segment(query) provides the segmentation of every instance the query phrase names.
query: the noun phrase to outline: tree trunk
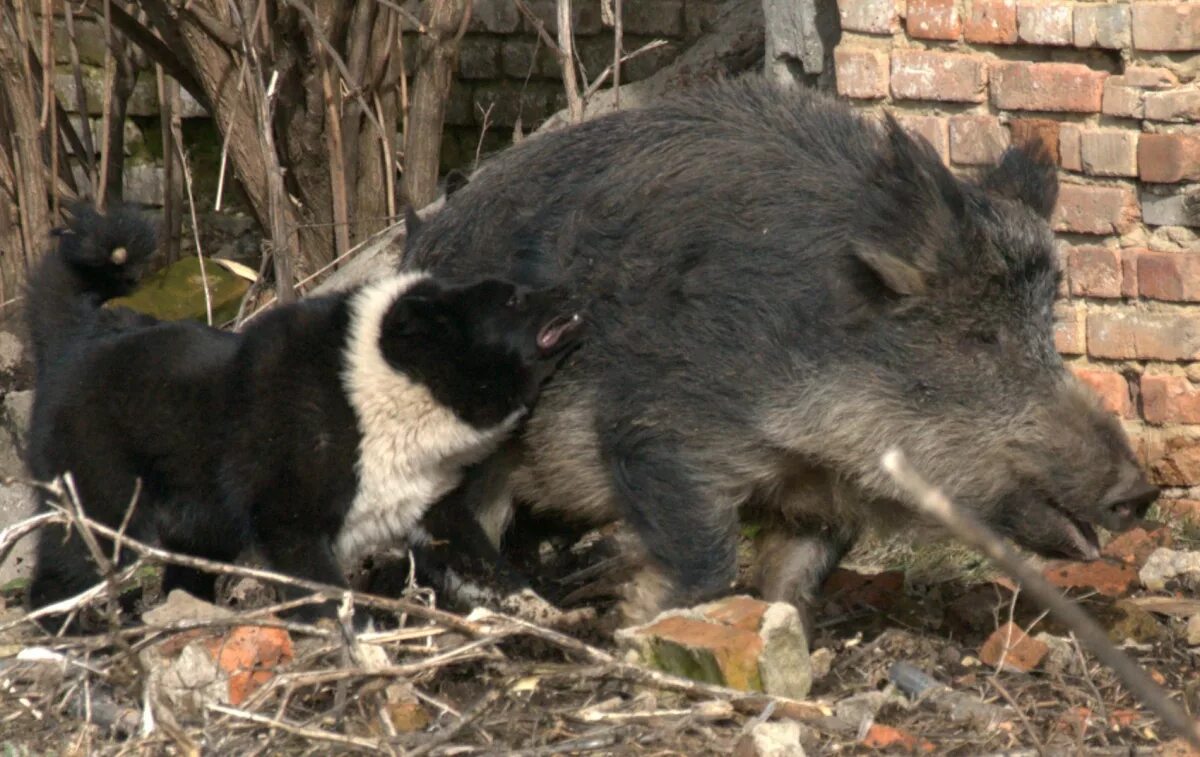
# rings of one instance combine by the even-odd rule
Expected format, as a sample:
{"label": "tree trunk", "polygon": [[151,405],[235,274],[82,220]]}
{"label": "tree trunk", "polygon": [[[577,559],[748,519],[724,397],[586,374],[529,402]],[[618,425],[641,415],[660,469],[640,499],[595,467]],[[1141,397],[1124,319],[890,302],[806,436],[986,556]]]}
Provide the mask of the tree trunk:
{"label": "tree trunk", "polygon": [[446,104],[458,55],[460,41],[469,19],[469,0],[427,0],[421,19],[429,31],[420,40],[405,139],[404,162],[405,192],[408,202],[415,208],[422,208],[436,198],[442,134]]}

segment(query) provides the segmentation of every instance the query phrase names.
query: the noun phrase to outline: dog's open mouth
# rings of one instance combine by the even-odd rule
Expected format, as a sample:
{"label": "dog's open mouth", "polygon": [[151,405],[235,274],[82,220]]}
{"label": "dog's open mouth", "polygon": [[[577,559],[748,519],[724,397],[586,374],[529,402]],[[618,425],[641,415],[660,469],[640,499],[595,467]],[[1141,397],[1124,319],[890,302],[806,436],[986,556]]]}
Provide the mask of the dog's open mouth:
{"label": "dog's open mouth", "polygon": [[583,319],[577,312],[569,315],[556,317],[541,328],[536,337],[537,345],[540,351],[546,355],[552,354],[572,343],[577,335],[582,331]]}

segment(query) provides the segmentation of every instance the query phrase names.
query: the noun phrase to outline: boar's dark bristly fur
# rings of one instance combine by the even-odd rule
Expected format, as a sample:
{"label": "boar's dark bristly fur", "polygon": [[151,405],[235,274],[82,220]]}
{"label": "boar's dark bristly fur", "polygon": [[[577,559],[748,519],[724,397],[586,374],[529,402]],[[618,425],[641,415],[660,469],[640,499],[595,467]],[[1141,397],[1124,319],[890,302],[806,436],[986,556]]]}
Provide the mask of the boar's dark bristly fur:
{"label": "boar's dark bristly fur", "polygon": [[634,597],[630,616],[722,593],[734,577],[738,508],[755,509],[766,522],[759,538],[759,582],[766,597],[806,603],[863,527],[913,519],[878,462],[886,449],[897,445],[935,485],[1020,543],[1043,554],[1090,557],[1098,553],[1094,525],[1121,529],[1155,499],[1120,426],[1066,370],[1053,345],[1053,303],[1059,278],[1047,219],[1056,201],[1056,173],[1039,154],[1013,149],[974,182],[951,175],[925,141],[909,137],[893,120],[871,121],[819,93],[783,91],[755,77],[694,91],[646,109],[623,112],[525,141],[488,163],[409,239],[405,263],[454,277],[521,273],[539,283],[565,283],[591,310],[592,340],[562,367],[531,417],[509,490],[477,506],[480,518],[497,531],[512,496],[581,518],[623,518],[637,531],[664,591]]}

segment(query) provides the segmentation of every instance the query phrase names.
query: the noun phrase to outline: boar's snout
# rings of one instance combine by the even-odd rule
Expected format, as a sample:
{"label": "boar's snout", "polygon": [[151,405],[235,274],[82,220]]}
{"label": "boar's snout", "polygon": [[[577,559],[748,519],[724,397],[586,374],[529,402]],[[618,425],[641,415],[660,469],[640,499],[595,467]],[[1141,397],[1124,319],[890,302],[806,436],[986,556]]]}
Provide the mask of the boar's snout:
{"label": "boar's snout", "polygon": [[1151,504],[1158,498],[1160,491],[1158,487],[1151,484],[1142,477],[1139,472],[1131,483],[1122,482],[1116,486],[1103,501],[1096,522],[1110,531],[1118,532],[1128,529],[1134,521],[1143,517]]}

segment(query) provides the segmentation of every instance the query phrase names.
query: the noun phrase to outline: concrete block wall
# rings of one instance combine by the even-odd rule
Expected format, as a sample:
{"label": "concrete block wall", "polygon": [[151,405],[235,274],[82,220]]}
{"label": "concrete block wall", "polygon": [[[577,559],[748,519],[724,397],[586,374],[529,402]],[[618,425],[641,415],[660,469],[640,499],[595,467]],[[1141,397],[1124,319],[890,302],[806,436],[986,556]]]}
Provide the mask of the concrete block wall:
{"label": "concrete block wall", "polygon": [[1062,190],[1053,219],[1066,274],[1058,310],[1057,345],[1072,369],[1098,392],[1107,406],[1125,420],[1139,453],[1176,508],[1200,513],[1200,230],[1200,2],[1067,2],[1052,0],[837,0],[842,36],[834,52],[837,93],[864,108],[891,110],[905,126],[927,138],[951,167],[967,170],[993,161],[1010,144],[1041,140],[1059,162]]}

